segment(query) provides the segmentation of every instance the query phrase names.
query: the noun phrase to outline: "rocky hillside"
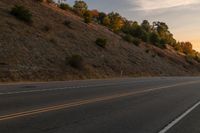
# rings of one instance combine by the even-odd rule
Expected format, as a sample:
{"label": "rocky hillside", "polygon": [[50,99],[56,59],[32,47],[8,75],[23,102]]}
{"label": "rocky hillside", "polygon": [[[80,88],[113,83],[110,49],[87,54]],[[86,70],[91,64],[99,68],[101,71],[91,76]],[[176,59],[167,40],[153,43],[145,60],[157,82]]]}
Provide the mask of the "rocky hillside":
{"label": "rocky hillside", "polygon": [[[175,52],[170,46],[164,50],[148,44],[142,43],[138,46],[132,44],[125,41],[118,35],[106,28],[95,23],[89,24],[84,23],[82,19],[72,13],[60,9],[54,5],[50,4],[37,2],[36,0],[1,0],[0,3],[0,70],[0,81],[39,81],[79,79],[98,78],[103,78],[118,77],[122,76],[126,77],[131,76],[169,76],[192,75],[199,75],[200,69],[200,64],[193,60],[189,60],[184,56],[186,55]],[[32,12],[32,23],[27,23],[22,21],[13,16],[10,12],[14,5],[22,5]],[[98,45],[94,42],[99,38],[103,38],[107,40],[105,48]]]}

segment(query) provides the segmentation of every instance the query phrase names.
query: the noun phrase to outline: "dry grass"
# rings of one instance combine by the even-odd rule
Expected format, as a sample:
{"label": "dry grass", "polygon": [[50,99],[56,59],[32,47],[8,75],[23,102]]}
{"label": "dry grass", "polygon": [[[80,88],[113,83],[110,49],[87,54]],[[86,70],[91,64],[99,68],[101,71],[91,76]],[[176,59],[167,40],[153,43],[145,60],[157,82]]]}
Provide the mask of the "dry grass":
{"label": "dry grass", "polygon": [[[185,61],[185,57],[170,50],[162,50],[153,46],[146,47],[146,44],[142,44],[138,47],[130,43],[128,43],[121,38],[104,27],[96,24],[92,24],[88,25],[84,23],[82,19],[69,12],[64,11],[52,5],[40,4],[31,0],[14,0],[10,1],[6,0],[0,0],[0,33],[0,81],[40,81],[76,79],[119,77],[122,69],[124,76],[157,76],[161,75],[167,76],[190,75],[195,75],[199,74],[199,64],[191,64]],[[28,25],[18,20],[9,14],[10,9],[16,4],[23,5],[31,11],[33,15],[33,21],[32,25]],[[66,58],[78,54],[84,59],[85,69],[81,70],[82,71],[75,69],[69,65],[66,65]],[[103,49],[95,44],[96,38],[103,38],[107,39],[106,49]],[[70,28],[63,24],[66,20],[70,22]],[[150,52],[145,52],[147,48]],[[153,59],[152,55],[156,55]]]}

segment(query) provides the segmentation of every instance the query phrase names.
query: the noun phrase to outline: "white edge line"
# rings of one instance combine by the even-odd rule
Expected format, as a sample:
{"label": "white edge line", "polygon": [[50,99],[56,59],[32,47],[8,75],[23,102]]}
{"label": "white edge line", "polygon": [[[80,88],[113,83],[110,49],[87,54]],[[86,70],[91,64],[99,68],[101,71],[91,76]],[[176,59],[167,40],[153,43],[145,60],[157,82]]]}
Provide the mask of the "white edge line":
{"label": "white edge line", "polygon": [[200,101],[199,101],[194,105],[181,115],[177,118],[174,120],[160,131],[157,133],[166,133],[168,131],[180,121],[185,117],[196,108],[200,105]]}

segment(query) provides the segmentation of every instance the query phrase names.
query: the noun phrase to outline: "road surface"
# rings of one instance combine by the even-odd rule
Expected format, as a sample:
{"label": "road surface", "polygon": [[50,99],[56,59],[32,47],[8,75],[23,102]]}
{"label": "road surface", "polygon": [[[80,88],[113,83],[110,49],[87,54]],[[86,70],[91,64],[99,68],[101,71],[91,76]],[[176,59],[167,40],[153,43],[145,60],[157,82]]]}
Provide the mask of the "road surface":
{"label": "road surface", "polygon": [[123,79],[101,80],[72,81],[64,82],[38,83],[4,84],[0,85],[0,133],[200,133],[200,77],[157,77],[155,78],[131,78]]}

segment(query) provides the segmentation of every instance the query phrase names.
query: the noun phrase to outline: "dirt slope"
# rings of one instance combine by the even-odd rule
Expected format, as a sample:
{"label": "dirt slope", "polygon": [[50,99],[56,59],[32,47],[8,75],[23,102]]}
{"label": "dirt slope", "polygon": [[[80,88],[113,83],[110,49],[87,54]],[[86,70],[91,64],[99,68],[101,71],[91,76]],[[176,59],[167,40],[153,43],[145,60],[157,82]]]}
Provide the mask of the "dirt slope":
{"label": "dirt slope", "polygon": [[[126,42],[119,36],[113,33],[104,27],[96,24],[92,24],[88,25],[82,22],[81,18],[78,17],[69,12],[61,10],[51,5],[41,4],[32,0],[1,0],[0,5],[0,81],[30,81],[53,80],[79,79],[94,78],[98,78],[119,77],[123,70],[123,76],[169,76],[192,75],[198,75],[200,71],[200,66],[197,62],[189,63],[186,61],[184,56],[178,54],[172,50],[163,50],[146,44],[142,44],[138,47],[132,44]],[[33,25],[28,25],[9,14],[9,12],[15,4],[21,4],[28,8],[33,14]],[[66,64],[66,58],[74,54],[80,54],[84,60],[85,68],[82,70],[77,70]],[[108,39],[108,44],[106,49],[101,48],[95,44],[95,40],[99,37],[102,37]],[[71,29],[62,23],[67,20],[71,22]]]}

